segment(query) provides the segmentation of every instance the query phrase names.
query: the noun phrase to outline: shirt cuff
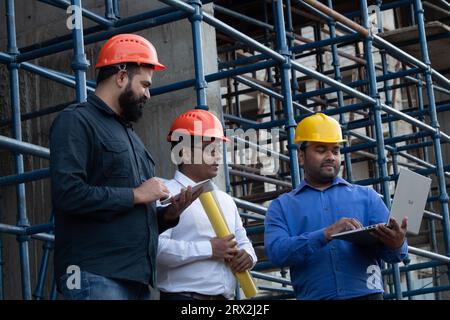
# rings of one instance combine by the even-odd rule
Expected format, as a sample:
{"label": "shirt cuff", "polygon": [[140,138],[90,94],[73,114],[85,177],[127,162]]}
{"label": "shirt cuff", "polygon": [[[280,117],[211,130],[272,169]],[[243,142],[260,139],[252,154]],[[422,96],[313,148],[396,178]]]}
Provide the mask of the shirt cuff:
{"label": "shirt cuff", "polygon": [[168,229],[175,227],[179,222],[180,218],[179,215],[176,219],[170,220],[166,219],[165,216],[165,212],[167,208],[168,207],[158,207],[156,208],[158,217],[159,233],[161,233]]}
{"label": "shirt cuff", "polygon": [[212,257],[213,252],[212,249],[212,245],[210,241],[199,241],[196,243],[198,251],[199,252],[201,256],[210,257]]}
{"label": "shirt cuff", "polygon": [[310,246],[313,250],[317,250],[321,248],[327,244],[328,242],[325,235],[325,229],[327,228],[323,228],[316,231],[309,233]]}
{"label": "shirt cuff", "polygon": [[403,243],[400,247],[396,249],[392,249],[388,248],[387,249],[391,254],[399,256],[400,255],[406,255],[408,252],[408,246],[406,238],[405,239]]}

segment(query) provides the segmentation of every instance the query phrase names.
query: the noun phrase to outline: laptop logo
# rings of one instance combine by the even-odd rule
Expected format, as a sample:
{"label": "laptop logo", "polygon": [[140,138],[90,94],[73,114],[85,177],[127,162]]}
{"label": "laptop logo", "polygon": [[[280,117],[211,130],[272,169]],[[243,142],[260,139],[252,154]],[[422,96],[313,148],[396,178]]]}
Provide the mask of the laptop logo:
{"label": "laptop logo", "polygon": [[408,204],[411,205],[415,204],[414,203],[414,201],[412,200],[408,200]]}

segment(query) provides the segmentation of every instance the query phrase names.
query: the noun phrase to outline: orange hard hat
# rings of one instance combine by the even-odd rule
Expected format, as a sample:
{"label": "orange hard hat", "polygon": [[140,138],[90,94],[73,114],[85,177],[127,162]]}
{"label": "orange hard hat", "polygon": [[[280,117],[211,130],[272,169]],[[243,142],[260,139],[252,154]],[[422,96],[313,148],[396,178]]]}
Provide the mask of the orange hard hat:
{"label": "orange hard hat", "polygon": [[167,68],[158,61],[157,53],[155,47],[147,40],[141,36],[133,34],[119,34],[109,39],[103,46],[100,51],[97,63],[95,68],[100,68],[106,66],[130,62],[133,62],[139,64],[148,64],[153,65],[155,71],[161,71]]}
{"label": "orange hard hat", "polygon": [[180,135],[184,135],[197,136],[222,139],[220,140],[227,142],[230,140],[224,135],[222,125],[218,118],[212,113],[208,111],[200,109],[194,109],[186,112],[177,117],[172,124],[167,139],[170,143],[172,140],[172,136],[175,132]]}

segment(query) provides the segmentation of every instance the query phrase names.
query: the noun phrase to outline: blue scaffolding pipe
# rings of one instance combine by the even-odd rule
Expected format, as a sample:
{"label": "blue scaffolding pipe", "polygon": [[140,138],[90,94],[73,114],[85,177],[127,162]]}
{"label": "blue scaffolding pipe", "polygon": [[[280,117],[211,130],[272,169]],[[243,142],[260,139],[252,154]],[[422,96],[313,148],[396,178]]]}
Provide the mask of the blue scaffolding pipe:
{"label": "blue scaffolding pipe", "polygon": [[34,290],[33,297],[37,300],[41,300],[45,298],[44,293],[44,289],[46,278],[48,271],[49,262],[50,258],[51,251],[53,248],[53,243],[49,241],[48,241],[44,243],[43,248],[43,252],[39,269],[38,277],[35,292]]}
{"label": "blue scaffolding pipe", "polygon": [[441,215],[425,210],[424,212],[424,216],[431,219],[436,220],[443,220],[443,217]]}
{"label": "blue scaffolding pipe", "polygon": [[[20,114],[19,79],[19,64],[15,63],[8,64],[10,75],[10,91],[12,112],[13,128],[13,135],[14,139],[21,141],[22,137]],[[29,262],[28,237],[18,236],[19,246],[22,295],[23,299],[27,300],[31,299],[30,267]],[[6,0],[7,32],[8,42],[7,51],[11,56],[16,57],[19,53],[17,48],[15,22],[14,0]],[[26,204],[25,185],[22,183],[16,185],[17,217],[17,227],[26,227],[30,225],[27,217]],[[19,154],[15,154],[15,173],[19,175],[24,173],[23,155]]]}
{"label": "blue scaffolding pipe", "polygon": [[[282,63],[286,60],[284,56],[269,48],[263,45],[252,38],[240,32],[235,29],[212,16],[206,13],[203,13],[203,21],[204,21],[217,29],[222,31],[256,49],[272,58],[278,62]],[[190,14],[194,14],[194,8],[188,4],[178,0],[159,0],[166,4],[174,7],[180,10],[182,10]]]}
{"label": "blue scaffolding pipe", "polygon": [[233,199],[236,204],[237,207],[240,208],[256,213],[263,215],[267,212],[267,208],[261,205],[260,205],[247,201],[234,197]]}
{"label": "blue scaffolding pipe", "polygon": [[301,72],[311,77],[320,81],[324,82],[330,86],[333,86],[359,99],[364,102],[372,103],[373,104],[376,102],[370,97],[346,85],[326,76],[322,74],[317,71],[310,69],[296,62],[292,61],[291,62],[292,67]]}
{"label": "blue scaffolding pipe", "polygon": [[[44,293],[44,287],[48,270],[49,263],[51,251],[53,250],[54,246],[54,241],[46,241],[43,245],[42,249],[44,250],[42,255],[41,262],[38,275],[38,279],[35,290],[33,295],[36,300],[40,300],[45,298]],[[54,226],[54,213],[52,210],[52,214],[50,220],[50,225],[52,229],[46,230],[44,231],[52,231]],[[35,231],[37,230],[32,230]]]}
{"label": "blue scaffolding pipe", "polygon": [[[431,172],[435,171],[436,167],[435,166],[420,159],[412,155],[408,154],[404,152],[398,152],[398,156],[399,155],[407,159],[415,162],[419,164],[432,169]],[[368,142],[371,143],[376,143],[376,140],[358,133],[356,132],[348,132],[352,135],[358,138]],[[385,145],[385,149],[393,153],[394,149],[390,146]],[[449,176],[450,178],[450,174],[449,172]]]}
{"label": "blue scaffolding pipe", "polygon": [[385,144],[394,144],[400,142],[414,139],[427,137],[430,136],[430,133],[422,131],[423,132],[419,132],[410,134],[406,134],[398,136],[392,136],[391,134],[391,137],[385,139]]}
{"label": "blue scaffolding pipe", "polygon": [[216,4],[213,4],[214,12],[216,12],[221,13],[248,23],[267,29],[270,31],[275,31],[275,30],[274,26],[270,24],[250,17],[232,10],[226,8]]}
{"label": "blue scaffolding pipe", "polygon": [[[384,49],[391,55],[401,60],[405,60],[409,63],[418,67],[424,70],[428,70],[430,68],[432,76],[439,82],[448,88],[450,88],[450,81],[445,77],[425,63],[407,53],[375,34],[370,34],[370,36],[374,44],[380,49]],[[341,27],[344,25],[351,30],[351,34],[355,31],[365,37],[369,36],[369,33],[368,27],[360,26],[346,17],[329,8],[315,0],[302,0],[301,4],[318,9],[313,11],[317,13],[317,11],[322,13],[321,17],[325,17],[328,19],[332,19],[327,15],[332,15],[333,18],[339,21],[336,25]]]}
{"label": "blue scaffolding pipe", "polygon": [[2,52],[0,52],[0,62],[6,64],[6,63],[10,63],[14,61],[14,58],[7,54]]}
{"label": "blue scaffolding pipe", "polygon": [[[4,300],[5,295],[4,284],[4,263],[5,265],[3,246],[3,237],[1,233],[0,234],[0,300]],[[1,206],[0,209],[0,222],[3,221],[3,216]],[[0,202],[1,204],[2,197],[0,194]]]}
{"label": "blue scaffolding pipe", "polygon": [[[421,70],[417,68],[411,68],[404,71],[394,72],[376,77],[376,81],[379,82],[390,80],[398,78],[402,78],[409,75],[417,74]],[[333,87],[328,87],[323,89],[319,89],[311,91],[296,95],[292,98],[295,100],[298,100],[331,93],[341,91]],[[358,80],[353,82],[345,84],[349,87],[359,87],[367,84],[369,82],[366,80]],[[383,88],[380,88],[377,90],[389,88],[385,85]]]}
{"label": "blue scaffolding pipe", "polygon": [[[234,79],[238,80],[241,83],[251,88],[261,92],[267,95],[280,101],[284,99],[283,95],[279,94],[279,93],[265,87],[246,78],[242,76],[233,76],[233,80]],[[296,102],[292,102],[292,103],[295,108],[309,113],[310,111],[308,108]]]}
{"label": "blue scaffolding pipe", "polygon": [[[205,13],[203,15],[204,21],[257,49],[267,54],[279,62],[284,63],[286,59],[281,55],[229,26]],[[291,66],[295,69],[314,78],[324,82],[331,86],[335,86],[343,91],[348,93],[361,100],[375,105],[378,102],[373,98],[359,92],[335,80],[325,76],[316,71],[303,66],[295,61],[290,61]],[[412,124],[431,132],[437,132],[434,128],[423,123],[409,116],[382,103],[380,103],[382,110],[398,117],[399,119],[404,120]],[[192,14],[194,9],[189,5],[177,0],[163,0],[162,2],[169,4]],[[444,141],[450,142],[450,137],[441,132],[442,137]]]}
{"label": "blue scaffolding pipe", "polygon": [[[366,73],[369,80],[369,90],[371,98],[375,101],[372,111],[375,122],[374,126],[377,143],[376,152],[377,150],[377,156],[376,160],[377,164],[379,177],[385,204],[389,210],[391,204],[389,200],[389,185],[388,181],[389,177],[387,167],[386,157],[384,153],[385,148],[381,116],[382,105],[378,93],[377,89],[376,70],[372,52],[373,48],[372,43],[372,38],[368,37],[364,34],[364,55],[367,62]],[[402,298],[400,280],[400,274],[398,264],[393,264],[394,272],[393,271],[394,278],[394,286],[396,297],[399,301]],[[367,1],[365,0],[360,0],[361,19],[363,28],[368,29],[369,27]]]}
{"label": "blue scaffolding pipe", "polygon": [[433,145],[433,141],[426,141],[424,142],[423,142],[412,144],[402,146],[398,146],[396,147],[396,151],[401,151],[412,150],[421,148],[431,146]]}
{"label": "blue scaffolding pipe", "polygon": [[[133,22],[150,21],[155,22],[155,18],[157,18],[165,14],[174,13],[174,10],[170,8],[164,8],[132,16],[119,20],[115,21],[115,27],[117,28],[121,27],[126,24],[135,23]],[[25,47],[18,49],[23,54],[30,52],[36,49],[42,49],[57,44],[61,44],[63,41],[67,46],[64,50],[72,48],[72,34],[66,34],[66,35],[58,37],[39,43],[39,45],[33,45]],[[84,35],[96,36],[92,34],[103,30],[99,26],[95,26],[84,30]],[[52,47],[51,53],[55,53],[59,47]],[[89,42],[85,40],[85,44],[91,43],[96,41]],[[97,40],[100,41],[106,39],[107,37]],[[125,32],[133,32],[128,30],[122,30]],[[88,39],[90,41],[91,37],[84,37]],[[142,26],[138,24],[138,28],[141,28]],[[113,0],[113,4],[117,0]]]}
{"label": "blue scaffolding pipe", "polygon": [[118,18],[115,11],[114,2],[113,0],[105,0],[105,17],[114,23]]}
{"label": "blue scaffolding pipe", "polygon": [[[432,287],[428,288],[418,289],[410,291],[406,291],[402,292],[403,297],[407,297],[419,295],[422,295],[430,293],[435,293],[443,291],[447,291],[450,290],[450,285],[442,285],[440,286]],[[387,294],[383,296],[386,301],[387,300],[394,298],[394,294]]]}
{"label": "blue scaffolding pipe", "polygon": [[48,148],[43,147],[28,143],[18,140],[0,135],[0,149],[7,149],[16,152],[24,154],[28,154],[44,158],[49,159],[50,155],[50,152]]}
{"label": "blue scaffolding pipe", "polygon": [[382,110],[392,115],[398,119],[403,120],[411,124],[424,130],[426,130],[434,134],[438,134],[441,136],[442,140],[446,142],[450,142],[450,136],[442,132],[439,132],[439,130],[416,119],[400,111],[381,103],[381,106]]}
{"label": "blue scaffolding pipe", "polygon": [[[416,68],[392,73],[387,72],[387,65],[383,63],[379,69],[383,71],[383,76],[375,77],[376,67],[369,58],[366,64],[369,80],[357,81],[356,86],[370,84],[370,96],[353,89],[350,85],[341,85],[337,45],[363,38],[365,43],[375,43],[383,48],[389,45],[369,34],[367,29],[357,25],[355,34],[352,28],[347,27],[310,6],[326,18],[330,26],[337,26],[352,33],[350,35],[337,37],[330,32],[330,38],[295,47],[290,42],[293,35],[291,25],[290,7],[287,11],[287,26],[285,27],[283,16],[283,4],[281,0],[273,2],[273,13],[277,34],[278,51],[273,50],[209,15],[201,12],[201,0],[193,0],[186,3],[176,0],[162,1],[183,11],[165,8],[116,21],[119,14],[116,0],[105,0],[106,20],[112,27],[108,31],[95,33],[97,29],[83,39],[83,29],[73,31],[72,38],[59,43],[54,39],[40,49],[31,48],[21,54],[16,47],[13,0],[7,0],[8,48],[7,53],[0,52],[0,62],[7,64],[10,70],[13,135],[14,139],[0,136],[0,146],[18,153],[27,153],[48,158],[48,149],[21,142],[18,82],[18,71],[19,67],[76,88],[78,101],[86,98],[86,90],[92,90],[96,83],[86,80],[85,72],[87,64],[83,45],[105,39],[116,33],[136,31],[191,16],[196,78],[153,89],[158,94],[195,86],[197,91],[198,105],[206,105],[205,87],[207,82],[233,77],[253,89],[265,93],[272,99],[283,101],[285,119],[275,120],[274,110],[271,122],[261,123],[230,115],[223,115],[230,120],[254,128],[268,128],[285,125],[289,147],[293,147],[291,130],[297,120],[312,112],[313,103],[306,107],[291,101],[292,95],[296,96],[297,87],[290,88],[289,71],[296,80],[295,72],[299,71],[335,88],[331,92],[337,91],[337,108],[324,110],[328,115],[339,114],[344,133],[358,137],[357,133],[347,129],[372,125],[379,126],[387,121],[391,127],[393,121],[403,120],[423,130],[414,135],[395,136],[393,130],[382,146],[377,131],[377,140],[359,134],[366,143],[345,149],[344,156],[349,156],[349,152],[358,148],[377,146],[378,154],[377,160],[380,168],[380,153],[386,150],[420,164],[415,171],[424,174],[437,174],[440,183],[444,178],[444,185],[439,184],[440,193],[438,198],[430,197],[428,201],[439,200],[443,206],[447,206],[447,219],[444,211],[442,216],[431,212],[425,212],[426,218],[443,220],[444,232],[448,231],[448,197],[446,193],[444,176],[449,176],[450,166],[443,166],[440,141],[450,142],[450,137],[439,130],[436,113],[446,108],[436,108],[433,96],[427,109],[422,108],[417,111],[396,110],[390,107],[389,98],[384,105],[379,99],[376,83],[383,80],[385,93],[397,86],[387,86],[387,80],[403,77],[414,84],[421,81],[409,78],[420,71]],[[23,182],[48,175],[48,169],[41,169],[24,173],[23,168],[23,158],[16,157],[16,175],[0,178],[0,185],[13,182],[17,184],[18,221],[16,226],[0,225],[0,232],[16,234],[19,242],[22,273],[22,290],[24,297],[30,299],[28,252],[27,241],[31,238],[46,241],[34,297],[39,300],[44,297],[43,286],[54,235],[45,233],[51,224],[29,227],[26,214]],[[226,67],[248,64],[243,67],[222,71],[204,76],[203,71],[201,37],[201,19],[207,23],[261,52],[251,57],[236,60],[220,65]],[[291,60],[290,49],[307,50],[309,44],[311,49],[331,45],[334,70],[323,74],[334,73],[335,79],[328,78],[319,72],[305,67]],[[75,48],[74,63],[75,77],[29,63],[17,64],[22,61],[68,49]],[[270,68],[278,65],[281,77],[281,93],[276,92],[277,89],[267,88],[240,76],[247,72]],[[432,75],[438,81],[448,86],[449,81],[430,67],[428,57],[424,57],[424,62],[408,56],[401,56],[404,52],[396,48],[384,50],[418,67],[425,72],[427,93],[433,95]],[[385,111],[389,114],[369,121],[345,122],[344,113],[355,111],[375,105],[375,112]],[[406,153],[404,149],[420,148],[425,150],[431,142],[422,139],[432,135],[437,158],[435,166]],[[237,199],[238,207],[263,215],[257,218],[262,220],[267,208]],[[389,271],[394,274],[397,299],[401,293],[398,289],[400,272],[409,271],[418,266],[414,265],[399,269],[396,265]],[[416,10],[422,49],[426,51],[425,32],[420,25],[423,21],[423,12]],[[278,153],[283,160],[290,160],[293,185],[297,181],[294,162],[298,165],[295,155],[290,152],[290,157]],[[381,182],[385,186],[390,179],[396,179],[396,174],[390,176],[382,172],[378,178],[370,180],[372,184]],[[241,15],[241,19],[273,31],[274,27],[266,23]],[[343,92],[359,99],[361,103],[345,106]],[[426,115],[429,111],[431,116],[431,126],[413,118],[413,115]],[[418,143],[398,147],[394,144],[418,138]],[[263,225],[249,227],[249,234],[263,232]],[[363,20],[367,18],[367,3],[361,0]],[[257,263],[257,268],[276,268],[268,262]],[[442,257],[432,256],[430,264],[442,263]],[[61,6],[66,0],[45,0]],[[329,88],[315,91],[317,95],[324,96]],[[56,298],[55,281],[53,281],[51,297]],[[81,0],[72,0],[72,4],[81,4]],[[294,117],[294,108],[302,112]],[[397,87],[406,87],[410,83],[404,83]],[[273,60],[258,62],[269,57]],[[252,219],[252,214],[242,213]],[[444,93],[448,93],[447,89],[440,88]],[[83,10],[85,16],[91,11]],[[309,4],[317,1],[308,0]],[[285,5],[291,6],[288,0]]]}
{"label": "blue scaffolding pipe", "polygon": [[330,45],[334,45],[341,44],[339,45],[347,44],[351,43],[355,41],[360,40],[361,36],[357,33],[353,33],[349,35],[331,37],[327,39],[312,42],[291,47],[292,52],[294,53],[298,53]]}
{"label": "blue scaffolding pipe", "polygon": [[[448,90],[437,85],[434,85],[433,88],[436,92],[437,91],[444,93],[448,95],[450,95],[450,90]],[[406,76],[405,79],[406,79],[410,82],[415,83],[413,84],[418,84],[419,82],[419,80],[410,76]]]}
{"label": "blue scaffolding pipe", "polygon": [[[111,27],[115,24],[113,22],[88,10],[84,9],[82,9],[82,15],[88,19],[95,22],[104,27]],[[37,0],[40,2],[48,4],[58,8],[66,10],[68,6],[72,5],[69,1],[61,0]]]}
{"label": "blue scaffolding pipe", "polygon": [[[426,35],[424,21],[424,14],[421,1],[419,0],[415,0],[414,3],[419,34],[419,41],[421,50],[422,58],[427,67],[425,74],[425,81],[427,94],[429,105],[429,113],[432,125],[436,130],[433,138],[434,142],[434,149],[439,189],[439,200],[441,205],[443,220],[443,224],[444,242],[446,251],[446,255],[450,256],[450,231],[449,210],[448,206],[449,198],[446,188],[446,183],[444,175],[444,166],[442,157],[441,140],[445,141],[444,134],[440,132],[436,109],[435,99],[433,89],[432,79],[433,71],[431,67],[426,40]],[[448,277],[450,280],[450,269],[448,272]]]}
{"label": "blue scaffolding pipe", "polygon": [[[446,263],[445,262],[437,261],[426,261],[428,262],[423,262],[414,264],[410,264],[400,267],[400,271],[402,272],[413,271],[430,268],[441,266],[445,265]],[[392,273],[392,268],[387,268],[389,269],[384,269],[383,268],[382,273]]]}
{"label": "blue scaffolding pipe", "polygon": [[[164,24],[170,22],[178,21],[187,17],[185,13],[176,11],[168,14],[150,19],[145,19],[142,21],[137,21],[131,24],[124,25],[110,30],[87,35],[84,39],[85,45],[105,40],[117,34],[124,33],[130,33]],[[53,54],[73,48],[73,40],[68,40],[53,44],[27,52],[20,54],[17,58],[18,63],[42,57],[49,54]]]}
{"label": "blue scaffolding pipe", "polygon": [[[382,121],[383,123],[389,121],[394,121],[399,119],[404,120],[425,130],[432,134],[436,132],[434,128],[415,119],[409,115],[381,103],[382,109],[393,114],[391,117],[383,116]],[[282,126],[284,120],[278,120],[262,123],[237,117],[230,115],[226,115],[227,119],[232,120],[237,123],[240,123],[256,129],[267,129],[276,126]],[[329,109],[322,111],[326,114],[331,115],[339,114],[340,112],[348,112],[357,110],[366,107],[366,103],[361,104],[357,104],[334,109]],[[355,129],[363,127],[373,123],[372,121],[363,121],[357,120],[357,121],[347,123],[347,129]],[[441,136],[446,142],[450,141],[450,137],[446,134],[440,131]],[[295,118],[297,122],[308,115],[302,115]],[[313,111],[306,109],[306,112],[312,113]],[[427,134],[425,133],[420,133],[420,136]]]}
{"label": "blue scaffolding pipe", "polygon": [[260,175],[250,173],[242,171],[231,169],[229,171],[231,175],[236,176],[247,178],[250,180],[259,181],[279,186],[287,188],[291,188],[291,183],[284,181]]}
{"label": "blue scaffolding pipe", "polygon": [[27,172],[9,176],[0,177],[0,187],[16,184],[22,184],[22,183],[34,181],[50,177],[50,171],[47,167],[46,169],[39,169]]}
{"label": "blue scaffolding pipe", "polygon": [[[332,59],[332,63],[335,75],[335,80],[341,83],[342,79],[340,67],[340,61],[336,42],[331,44]],[[338,108],[334,110],[339,111],[339,122],[342,128],[346,128],[347,124],[342,108],[344,107],[344,100],[342,91],[338,90],[337,95]],[[353,178],[351,162],[351,157],[349,153],[345,153],[344,158],[346,178],[349,182],[353,182]],[[329,40],[336,39],[336,30],[334,21],[329,21],[328,25],[330,32],[330,36]],[[343,135],[347,141],[343,143],[343,147],[345,148],[349,146],[348,141],[348,135],[345,129]],[[332,0],[328,0],[327,3],[330,8],[332,8]]]}
{"label": "blue scaffolding pipe", "polygon": [[12,234],[20,236],[28,237],[31,236],[31,238],[40,240],[45,241],[54,241],[54,235],[46,233],[33,233],[29,231],[28,230],[29,227],[21,227],[0,223],[0,232],[5,233]]}
{"label": "blue scaffolding pipe", "polygon": [[[52,80],[61,84],[69,87],[76,88],[77,84],[76,80],[70,78],[47,68],[41,67],[30,63],[24,62],[25,63],[21,63],[22,70],[23,69],[33,73],[37,74],[45,78]],[[88,92],[93,92],[96,90],[90,86],[87,86],[86,88]]]}
{"label": "blue scaffolding pipe", "polygon": [[[356,120],[348,123],[347,128],[348,129],[350,130],[362,128],[370,125],[373,124],[373,120],[368,120],[362,119],[360,120]],[[391,115],[383,115],[382,118],[382,123],[383,123],[400,120],[398,117]],[[402,113],[407,115],[411,117],[412,116],[427,115],[429,111],[417,111],[405,113],[403,109]],[[444,105],[437,109],[438,112],[442,112],[447,111],[450,109],[450,104],[448,105]],[[434,127],[432,131],[428,126],[428,132],[431,134],[435,134],[435,132]],[[444,133],[443,133],[445,139],[448,135]]]}
{"label": "blue scaffolding pipe", "polygon": [[255,271],[251,271],[251,273],[254,278],[270,281],[275,283],[279,283],[285,285],[287,285],[292,286],[291,281],[287,280],[287,279],[274,276],[259,272]]}
{"label": "blue scaffolding pipe", "polygon": [[[373,39],[376,44],[378,44],[380,49],[382,48],[388,50],[389,54],[397,58],[403,59],[412,64],[424,70],[428,70],[430,67],[431,74],[435,80],[443,85],[449,89],[450,89],[450,81],[444,76],[424,63],[405,52],[390,43],[377,35],[373,35]],[[420,37],[420,31],[419,34]]]}
{"label": "blue scaffolding pipe", "polygon": [[259,285],[257,286],[259,290],[262,290],[274,292],[288,293],[292,295],[291,299],[292,298],[294,294],[294,292],[292,289],[288,289],[283,287],[273,287],[265,285]]}
{"label": "blue scaffolding pipe", "polygon": [[[436,267],[445,264],[444,262],[440,261],[431,261],[429,262],[419,263],[400,267],[400,271],[403,272],[425,269],[432,267]],[[277,277],[268,275],[257,271],[251,271],[252,275],[256,278],[258,278],[283,284],[287,285],[291,285],[291,282],[287,279]],[[264,261],[262,262],[258,262],[254,269],[261,270],[273,269],[277,268],[268,261]],[[387,269],[383,269],[382,272],[383,275],[387,275],[392,273],[392,267]]]}
{"label": "blue scaffolding pipe", "polygon": [[260,215],[252,213],[241,212],[240,215],[241,217],[245,219],[249,219],[257,221],[263,221],[265,220],[265,216]]}
{"label": "blue scaffolding pipe", "polygon": [[281,160],[289,162],[289,157],[285,155],[279,153],[275,151],[270,149],[246,140],[241,138],[237,136],[233,136],[229,138],[233,138],[236,142],[245,146],[246,147],[251,147],[251,148],[256,150],[259,152],[268,154],[270,156],[274,156],[280,159]]}
{"label": "blue scaffolding pipe", "polygon": [[[84,50],[84,45],[83,28],[82,17],[79,11],[75,10],[74,12],[75,18],[75,26],[72,31],[73,35],[74,51],[73,61],[71,66],[74,71],[76,80],[76,98],[77,102],[85,102],[87,99],[86,71],[89,67],[89,63],[86,58]],[[71,5],[82,9],[81,0],[71,0]]]}
{"label": "blue scaffolding pipe", "polygon": [[409,253],[415,254],[420,256],[424,257],[438,261],[444,262],[450,264],[450,257],[442,255],[428,251],[418,248],[409,246],[408,249]]}
{"label": "blue scaffolding pipe", "polygon": [[201,109],[208,110],[206,98],[206,91],[207,83],[205,79],[204,68],[203,56],[202,43],[202,30],[201,26],[202,18],[202,11],[201,6],[202,4],[200,0],[189,0],[189,4],[193,5],[194,11],[190,16],[189,19],[191,23],[193,43],[194,62],[195,78],[195,85],[197,100],[197,104],[196,108]]}
{"label": "blue scaffolding pipe", "polygon": [[218,63],[218,68],[221,70],[242,65],[252,64],[257,62],[268,58],[267,55],[263,54],[256,54],[251,56],[242,58],[238,58],[230,61],[222,61]]}
{"label": "blue scaffolding pipe", "polygon": [[[273,61],[269,60],[269,61],[260,62],[255,64],[242,67],[238,68],[219,72],[211,74],[205,76],[206,82],[213,82],[240,74],[251,72],[272,67],[277,64]],[[150,90],[152,96],[158,95],[169,92],[186,88],[191,87],[195,85],[195,79],[188,79],[168,85],[157,87]]]}
{"label": "blue scaffolding pipe", "polygon": [[283,95],[279,94],[279,93],[265,87],[246,78],[242,76],[232,76],[234,77],[232,78],[237,80],[241,83],[249,87],[259,91],[263,93],[280,101],[284,99]]}
{"label": "blue scaffolding pipe", "polygon": [[[387,10],[401,7],[406,5],[410,5],[412,0],[398,0],[400,1],[395,1],[387,3],[382,4],[380,7],[381,11],[383,11]],[[353,12],[345,13],[344,15],[348,18],[360,17],[360,11],[355,11]]]}

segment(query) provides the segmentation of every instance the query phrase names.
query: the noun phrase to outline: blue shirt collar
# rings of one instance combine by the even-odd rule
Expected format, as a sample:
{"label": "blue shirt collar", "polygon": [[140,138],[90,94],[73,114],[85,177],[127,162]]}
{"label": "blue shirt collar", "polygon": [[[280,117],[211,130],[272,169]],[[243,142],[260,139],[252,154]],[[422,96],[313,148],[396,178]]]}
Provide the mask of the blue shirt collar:
{"label": "blue shirt collar", "polygon": [[[331,185],[326,188],[325,190],[330,188],[334,186],[339,184],[343,184],[349,186],[351,186],[351,184],[345,180],[338,176],[336,176]],[[300,184],[294,192],[296,194],[300,193],[305,187],[309,187],[315,189],[317,189],[306,182],[306,180],[302,180]]]}

